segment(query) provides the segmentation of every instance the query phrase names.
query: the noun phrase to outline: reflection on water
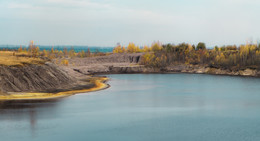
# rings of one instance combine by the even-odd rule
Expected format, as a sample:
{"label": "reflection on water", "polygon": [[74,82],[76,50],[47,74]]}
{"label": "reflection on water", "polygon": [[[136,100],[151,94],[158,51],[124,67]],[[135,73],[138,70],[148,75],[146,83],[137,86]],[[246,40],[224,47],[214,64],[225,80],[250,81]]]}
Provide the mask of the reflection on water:
{"label": "reflection on water", "polygon": [[38,113],[40,112],[40,114],[50,114],[55,113],[55,112],[57,105],[61,100],[62,99],[57,99],[55,100],[30,100],[10,101],[0,101],[0,119],[2,122],[5,121],[10,122],[14,121],[27,120],[30,125],[28,126],[30,129],[32,134],[30,135],[34,136],[35,130],[37,130],[37,119],[41,117],[38,117]]}
{"label": "reflection on water", "polygon": [[69,141],[73,140],[118,141],[128,141],[175,140],[188,141],[243,141],[260,140],[260,79],[258,78],[252,78],[221,76],[186,74],[136,74],[132,75],[108,75],[111,79],[109,83],[111,87],[105,90],[96,92],[72,96],[67,98],[51,101],[8,101],[0,103],[0,136],[2,141],[37,141],[56,140]]}

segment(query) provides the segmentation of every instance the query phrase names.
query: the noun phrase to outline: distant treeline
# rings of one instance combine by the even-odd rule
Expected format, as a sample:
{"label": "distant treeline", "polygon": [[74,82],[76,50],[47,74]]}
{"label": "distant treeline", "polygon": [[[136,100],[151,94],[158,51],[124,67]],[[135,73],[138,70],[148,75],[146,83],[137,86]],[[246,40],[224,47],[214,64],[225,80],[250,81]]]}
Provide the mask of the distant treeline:
{"label": "distant treeline", "polygon": [[[100,52],[105,53],[112,52],[113,48],[114,47],[102,47],[86,46],[51,46],[35,45],[39,47],[40,51],[47,50],[45,51],[50,51],[52,49],[60,51],[64,51],[63,50],[65,47],[68,51],[72,49],[77,53],[82,51],[82,50],[86,52],[88,49],[92,52],[94,53],[95,52]],[[17,50],[21,47],[24,48],[28,48],[28,46],[24,46],[10,45],[0,45],[0,50]]]}
{"label": "distant treeline", "polygon": [[114,53],[123,53],[125,52],[130,53],[141,52],[145,52],[141,59],[141,64],[146,66],[153,67],[162,68],[172,64],[180,64],[204,65],[208,65],[212,67],[221,68],[225,68],[229,69],[230,68],[234,69],[249,68],[247,67],[254,68],[260,68],[260,45],[254,44],[249,44],[237,46],[236,45],[222,46],[221,47],[215,46],[214,49],[207,49],[205,43],[200,42],[196,46],[191,44],[183,43],[177,45],[171,44],[163,44],[156,42],[149,47],[145,45],[142,49],[131,42],[126,48],[119,45],[114,48]]}
{"label": "distant treeline", "polygon": [[15,56],[20,57],[18,56],[24,57],[39,58],[53,60],[51,59],[56,59],[56,61],[57,61],[57,58],[60,62],[59,63],[64,65],[68,65],[69,63],[68,59],[71,58],[78,57],[82,58],[86,57],[103,56],[109,54],[109,53],[98,52],[100,51],[98,49],[93,52],[88,48],[87,51],[81,50],[83,51],[77,52],[73,49],[75,48],[66,49],[68,48],[64,47],[63,50],[59,50],[52,48],[49,50],[44,50],[46,49],[41,50],[38,46],[34,45],[32,41],[29,46],[24,48],[21,46],[17,49],[4,48],[0,49],[0,50],[5,51],[11,51],[13,52],[13,56]]}
{"label": "distant treeline", "polygon": [[106,53],[100,52],[99,49],[97,49],[93,52],[89,49],[91,48],[87,48],[87,51],[82,50],[78,52],[75,51],[73,47],[72,47],[69,49],[68,50],[65,46],[62,50],[60,50],[53,48],[49,49],[51,50],[41,49],[40,48],[40,47],[33,44],[33,41],[28,47],[24,47],[20,46],[18,49],[8,48],[4,48],[0,49],[0,50],[5,51],[12,51],[16,52],[16,51],[20,54],[22,53],[23,55],[31,57],[45,57],[51,59],[60,58],[64,58],[81,57],[81,58],[86,57],[99,56],[106,55]]}

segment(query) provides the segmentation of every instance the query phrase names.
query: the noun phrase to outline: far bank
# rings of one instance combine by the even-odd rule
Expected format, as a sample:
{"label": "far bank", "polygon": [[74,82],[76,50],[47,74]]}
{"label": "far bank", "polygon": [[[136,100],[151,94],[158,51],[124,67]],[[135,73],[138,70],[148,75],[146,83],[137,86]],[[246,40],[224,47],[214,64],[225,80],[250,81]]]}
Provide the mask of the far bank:
{"label": "far bank", "polygon": [[[102,74],[117,74],[140,73],[186,73],[205,74],[222,75],[241,76],[260,77],[260,70],[253,68],[239,68],[235,67],[227,69],[228,68],[221,68],[213,67],[208,65],[204,65],[178,64],[172,64],[162,68],[150,67],[141,64],[141,59],[144,53],[121,53],[119,54],[112,54],[105,56],[101,56],[82,58],[74,58],[68,59],[68,65],[61,65],[60,67],[64,70],[69,73],[73,73],[77,72],[85,75]],[[55,62],[60,62],[59,58],[52,61]]]}

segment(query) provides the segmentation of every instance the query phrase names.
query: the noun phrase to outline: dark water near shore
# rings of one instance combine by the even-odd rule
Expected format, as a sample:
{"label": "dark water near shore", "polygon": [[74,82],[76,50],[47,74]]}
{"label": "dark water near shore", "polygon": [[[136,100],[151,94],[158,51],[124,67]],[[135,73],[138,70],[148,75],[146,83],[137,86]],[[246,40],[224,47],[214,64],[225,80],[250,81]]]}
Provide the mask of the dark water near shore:
{"label": "dark water near shore", "polygon": [[191,74],[134,74],[132,75],[109,75],[111,88],[102,91],[85,94],[77,95],[55,101],[39,102],[22,102],[2,103],[0,110],[0,141],[44,141],[53,140],[72,141],[70,140],[85,141],[87,140],[94,141],[187,141],[260,141],[260,78],[254,78]]}

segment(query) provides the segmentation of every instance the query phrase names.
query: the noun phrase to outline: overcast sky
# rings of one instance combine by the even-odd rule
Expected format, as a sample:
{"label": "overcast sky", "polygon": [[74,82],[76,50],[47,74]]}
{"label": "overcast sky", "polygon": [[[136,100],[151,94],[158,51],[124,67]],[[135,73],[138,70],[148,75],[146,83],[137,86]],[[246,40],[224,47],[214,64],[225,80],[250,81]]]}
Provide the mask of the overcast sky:
{"label": "overcast sky", "polygon": [[77,45],[100,46],[113,46],[119,42],[124,45],[133,42],[140,46],[144,45],[148,45],[155,41],[160,41],[163,43],[179,43],[184,42],[196,44],[200,41],[204,42],[209,46],[228,44],[242,44],[249,40],[260,41],[260,0],[0,0],[0,44],[25,45],[29,44],[29,40],[34,40],[37,44],[46,45]]}

